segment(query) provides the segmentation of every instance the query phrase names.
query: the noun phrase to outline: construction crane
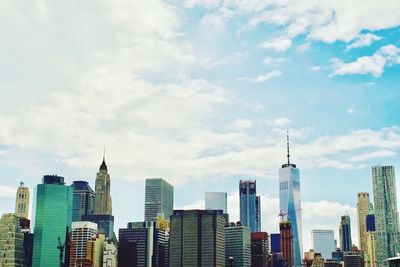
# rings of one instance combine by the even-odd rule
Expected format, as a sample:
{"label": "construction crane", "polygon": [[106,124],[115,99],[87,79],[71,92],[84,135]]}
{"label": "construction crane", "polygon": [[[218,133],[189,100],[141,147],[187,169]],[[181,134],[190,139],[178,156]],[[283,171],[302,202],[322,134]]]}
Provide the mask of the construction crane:
{"label": "construction crane", "polygon": [[61,238],[59,237],[58,236],[58,240],[59,246],[58,244],[57,248],[59,251],[59,262],[60,260],[59,264],[61,264],[58,266],[63,267],[63,257],[65,245],[61,242]]}
{"label": "construction crane", "polygon": [[293,211],[292,211],[284,213],[281,211],[279,212],[278,217],[280,217],[281,222],[282,221],[284,216],[290,214],[295,213],[302,210],[301,208]]}

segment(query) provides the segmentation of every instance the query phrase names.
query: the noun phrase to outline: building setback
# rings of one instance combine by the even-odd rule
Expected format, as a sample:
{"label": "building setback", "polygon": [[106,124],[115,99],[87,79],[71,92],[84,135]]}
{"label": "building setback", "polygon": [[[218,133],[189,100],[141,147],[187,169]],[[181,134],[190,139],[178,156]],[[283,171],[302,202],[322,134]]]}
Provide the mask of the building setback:
{"label": "building setback", "polygon": [[223,214],[221,210],[174,210],[171,220],[170,241],[170,266],[179,267],[191,266],[212,267],[216,267],[225,266],[225,240],[224,229],[225,222]]}

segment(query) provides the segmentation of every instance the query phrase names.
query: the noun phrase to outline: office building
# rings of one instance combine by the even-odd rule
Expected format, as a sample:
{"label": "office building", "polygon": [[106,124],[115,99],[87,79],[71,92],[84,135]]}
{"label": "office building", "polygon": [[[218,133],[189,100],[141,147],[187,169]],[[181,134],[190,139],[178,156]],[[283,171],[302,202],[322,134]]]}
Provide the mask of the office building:
{"label": "office building", "polygon": [[291,223],[290,221],[281,221],[279,225],[280,229],[280,238],[281,251],[283,255],[283,258],[287,265],[288,266],[293,266],[294,262],[293,261],[293,237]]}
{"label": "office building", "polygon": [[224,230],[225,221],[221,210],[174,210],[171,220],[170,241],[170,266],[176,267],[193,266],[201,266],[208,267],[225,266],[225,237]]}
{"label": "office building", "polygon": [[117,265],[118,252],[116,244],[111,240],[107,240],[104,242],[103,255],[103,263],[102,267],[119,267],[118,263]]}
{"label": "office building", "polygon": [[256,180],[247,180],[243,181],[241,180],[239,184],[240,208],[240,218],[242,225],[250,228],[252,232],[261,232],[261,208],[260,197],[256,195]]}
{"label": "office building", "polygon": [[82,216],[86,215],[90,215],[94,214],[94,203],[95,193],[86,181],[74,181],[72,185],[73,191],[73,206],[72,221],[81,221],[83,220]]}
{"label": "office building", "polygon": [[147,178],[145,184],[145,221],[152,221],[156,219],[157,215],[161,213],[164,214],[164,218],[169,219],[173,212],[173,186],[163,179],[161,178]]}
{"label": "office building", "polygon": [[283,164],[279,171],[279,192],[280,212],[281,220],[290,222],[293,236],[293,266],[300,267],[302,262],[302,225],[301,202],[300,179],[300,175],[299,170],[296,165],[290,162],[289,143],[289,135],[287,135],[287,163]]}
{"label": "office building", "polygon": [[[60,251],[56,248],[62,246],[67,248],[66,239],[66,234],[71,230],[72,214],[72,205],[73,191],[72,187],[65,185],[63,177],[52,175],[45,175],[43,178],[43,183],[36,186],[35,202],[34,233],[34,243],[32,265],[36,267],[60,266]],[[64,253],[69,250],[65,249]],[[61,261],[64,262],[64,257]]]}
{"label": "office building", "polygon": [[344,267],[364,267],[364,262],[363,257],[360,253],[356,252],[349,252],[344,255]]}
{"label": "office building", "polygon": [[225,256],[226,262],[225,266],[229,266],[230,262],[229,261],[230,258],[234,260],[234,267],[251,267],[251,232],[250,228],[245,226],[239,225],[231,225],[226,227],[225,228]]}
{"label": "office building", "polygon": [[341,220],[339,228],[340,242],[340,247],[343,252],[347,252],[351,251],[352,246],[351,235],[351,231],[350,216],[348,215],[343,215],[345,216],[341,216]]}
{"label": "office building", "polygon": [[315,256],[311,266],[314,267],[324,267],[325,262],[321,254],[319,253],[315,253]]}
{"label": "office building", "polygon": [[82,220],[85,221],[89,221],[97,224],[98,230],[101,233],[105,234],[106,238],[109,239],[113,239],[114,237],[114,217],[113,215],[103,214],[95,214],[91,215],[82,215]]}
{"label": "office building", "polygon": [[399,252],[399,223],[397,207],[396,185],[394,167],[392,166],[381,166],[380,165],[372,167],[373,192],[375,215],[376,229],[375,233],[377,262],[378,266],[387,265],[386,259],[396,256],[396,253]]}
{"label": "office building", "polygon": [[86,243],[86,255],[85,259],[87,264],[92,267],[102,267],[103,263],[102,261],[102,257],[105,239],[105,235],[100,233],[97,233],[97,234],[91,237]]}
{"label": "office building", "polygon": [[105,156],[103,156],[103,160],[100,166],[99,171],[97,174],[95,183],[94,214],[108,215],[112,215],[112,204],[110,192],[110,187],[111,185],[110,180],[110,176],[107,166],[105,162]]}
{"label": "office building", "polygon": [[324,262],[324,267],[343,267],[341,266],[343,265],[335,260],[329,259]]}
{"label": "office building", "polygon": [[21,182],[16,194],[16,198],[15,211],[16,216],[19,217],[23,218],[28,219],[29,211],[29,195],[30,197],[29,188],[25,187],[23,182]]}
{"label": "office building", "polygon": [[84,266],[83,265],[86,259],[87,253],[87,242],[92,239],[92,237],[96,236],[97,230],[97,224],[89,221],[78,221],[76,222],[72,222],[71,240],[70,251],[70,267]]}
{"label": "office building", "polygon": [[281,241],[280,234],[275,234],[277,233],[270,235],[271,241],[271,253],[276,253],[281,252]]}
{"label": "office building", "polygon": [[0,266],[21,267],[25,267],[26,265],[25,258],[24,243],[24,235],[21,230],[19,219],[17,215],[13,213],[6,213],[2,215],[0,222]]}
{"label": "office building", "polygon": [[364,252],[364,255],[365,267],[377,267],[376,249],[375,230],[375,218],[374,214],[368,214],[366,217],[366,248]]}
{"label": "office building", "polygon": [[357,214],[358,234],[359,248],[364,251],[366,250],[366,217],[369,212],[371,204],[370,202],[369,193],[365,192],[361,192],[357,194]]}
{"label": "office building", "polygon": [[222,210],[224,214],[227,214],[227,193],[223,192],[205,192],[205,209],[208,210]]}
{"label": "office building", "polygon": [[336,251],[335,243],[334,238],[334,231],[332,230],[313,230],[311,231],[312,241],[314,251],[320,253],[322,257],[326,260],[332,258],[332,252]]}
{"label": "office building", "polygon": [[251,266],[258,267],[267,267],[268,265],[269,253],[269,237],[267,232],[254,232],[252,233],[251,234]]}

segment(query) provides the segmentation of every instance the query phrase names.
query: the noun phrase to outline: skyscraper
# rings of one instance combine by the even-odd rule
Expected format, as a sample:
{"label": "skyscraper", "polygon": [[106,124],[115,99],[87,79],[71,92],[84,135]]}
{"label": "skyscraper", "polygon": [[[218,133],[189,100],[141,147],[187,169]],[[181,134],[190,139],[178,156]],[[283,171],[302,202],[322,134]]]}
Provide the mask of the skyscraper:
{"label": "skyscraper", "polygon": [[205,192],[205,209],[208,210],[223,210],[223,213],[226,214],[227,212],[227,193],[223,192]]}
{"label": "skyscraper", "polygon": [[341,216],[341,220],[339,228],[340,243],[340,247],[343,252],[347,252],[351,251],[352,245],[351,235],[351,231],[350,216],[346,214],[347,215]]}
{"label": "skyscraper", "polygon": [[251,267],[251,232],[250,228],[245,226],[239,225],[232,225],[225,227],[225,256],[226,262],[225,266],[229,266],[229,258],[233,257],[235,267]]}
{"label": "skyscraper", "polygon": [[289,144],[289,135],[287,135],[287,163],[283,164],[279,171],[279,190],[280,210],[281,216],[283,221],[289,221],[291,225],[293,237],[293,266],[300,267],[302,262],[302,225],[301,204],[300,181],[300,175],[299,170],[295,164],[290,163]]}
{"label": "skyscraper", "polygon": [[377,265],[376,252],[375,227],[375,218],[373,214],[368,214],[366,217],[366,248],[364,252],[365,258],[365,267],[376,267]]}
{"label": "skyscraper", "polygon": [[261,232],[261,208],[260,197],[256,195],[256,180],[247,180],[243,181],[241,180],[239,184],[240,206],[240,218],[242,225],[250,227],[252,232]]}
{"label": "skyscraper", "polygon": [[263,267],[267,267],[268,265],[268,255],[270,246],[269,245],[269,240],[268,233],[266,232],[255,232],[251,233],[251,266]]}
{"label": "skyscraper", "polygon": [[82,221],[82,216],[85,215],[90,215],[94,213],[94,199],[95,195],[93,190],[92,189],[86,181],[74,181],[72,185],[71,185],[73,189],[73,208],[72,221]]}
{"label": "skyscraper", "polygon": [[23,182],[21,182],[16,194],[16,198],[15,211],[16,216],[23,218],[28,219],[29,209],[29,195],[30,197],[29,188],[27,187],[25,187]]}
{"label": "skyscraper", "polygon": [[375,234],[377,259],[378,266],[387,265],[386,259],[396,256],[396,253],[399,252],[399,223],[397,207],[396,186],[394,168],[393,166],[381,166],[380,165],[372,167],[373,190],[374,200],[376,230]]}
{"label": "skyscraper", "polygon": [[21,232],[21,228],[19,224],[19,217],[12,213],[7,213],[2,215],[0,222],[0,266],[21,267],[25,267],[25,256],[23,243],[24,239],[24,234]]}
{"label": "skyscraper", "polygon": [[225,240],[224,229],[225,221],[221,210],[174,210],[171,220],[170,243],[170,266],[176,267],[193,266],[215,267],[220,266],[225,266]]}
{"label": "skyscraper", "polygon": [[72,215],[72,205],[73,191],[72,187],[65,185],[63,177],[52,175],[45,175],[43,178],[43,183],[36,186],[34,229],[34,243],[32,265],[36,267],[60,266],[60,251],[56,248],[60,245],[65,245],[66,237],[66,233],[71,229]]}
{"label": "skyscraper", "polygon": [[334,238],[334,231],[332,230],[312,230],[311,232],[312,238],[312,242],[314,251],[318,253],[321,253],[321,255],[325,260],[333,258],[332,257],[332,252],[336,251],[335,243]]}
{"label": "skyscraper", "polygon": [[281,251],[283,255],[283,259],[284,259],[288,267],[294,266],[293,259],[294,258],[293,251],[293,237],[291,223],[290,221],[281,221],[279,225],[280,229],[280,234],[281,242],[280,240],[281,247]]}
{"label": "skyscraper", "polygon": [[357,194],[357,214],[358,232],[359,248],[364,251],[366,250],[366,217],[369,212],[371,204],[370,202],[369,193],[365,192],[361,192]]}
{"label": "skyscraper", "polygon": [[70,255],[70,266],[73,267],[80,266],[84,266],[83,264],[86,259],[87,253],[87,242],[96,236],[97,230],[97,224],[92,222],[86,221],[78,221],[76,222],[72,222],[71,240]]}
{"label": "skyscraper", "polygon": [[173,186],[163,179],[161,178],[147,178],[145,184],[145,221],[151,221],[156,219],[159,213],[164,213],[164,218],[169,219],[173,212]]}
{"label": "skyscraper", "polygon": [[110,175],[109,175],[107,166],[105,162],[105,156],[103,156],[103,160],[96,177],[95,186],[95,197],[94,214],[106,214],[111,215],[112,213],[112,204],[110,192]]}

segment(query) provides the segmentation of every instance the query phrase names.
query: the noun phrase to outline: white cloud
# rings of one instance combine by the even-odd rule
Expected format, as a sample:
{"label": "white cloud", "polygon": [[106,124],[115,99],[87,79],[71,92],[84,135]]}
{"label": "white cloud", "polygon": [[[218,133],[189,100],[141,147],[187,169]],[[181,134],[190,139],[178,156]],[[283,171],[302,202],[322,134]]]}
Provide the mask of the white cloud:
{"label": "white cloud", "polygon": [[215,14],[208,13],[204,15],[200,22],[201,26],[208,32],[213,32],[211,33],[219,34],[225,30],[225,23],[222,17]]}
{"label": "white cloud", "polygon": [[274,125],[275,124],[279,126],[284,126],[290,123],[292,121],[288,118],[284,117],[278,117],[280,118],[276,118],[274,121]]}
{"label": "white cloud", "polygon": [[273,39],[265,42],[260,46],[266,49],[271,49],[280,52],[282,52],[286,50],[292,46],[292,41],[291,39],[283,38],[276,38],[278,39]]}
{"label": "white cloud", "polygon": [[311,49],[311,45],[308,41],[307,43],[305,43],[301,45],[300,44],[297,48],[297,52],[298,51],[303,53],[309,51]]}
{"label": "white cloud", "polygon": [[341,75],[356,74],[369,74],[377,78],[381,76],[384,71],[385,67],[390,66],[396,64],[400,64],[400,49],[393,45],[388,45],[382,47],[371,56],[365,56],[357,58],[356,60],[352,62],[346,63],[339,59],[335,58],[331,60],[332,64],[333,71],[331,76]]}
{"label": "white cloud", "polygon": [[380,158],[391,157],[396,155],[396,153],[391,150],[386,149],[382,149],[380,150],[373,151],[371,152],[365,153],[350,157],[349,161],[356,162],[365,161],[371,159]]}
{"label": "white cloud", "polygon": [[279,65],[279,64],[284,62],[288,59],[280,57],[275,58],[271,57],[266,57],[263,61],[263,63],[267,65],[274,66]]}
{"label": "white cloud", "polygon": [[251,128],[253,124],[251,120],[241,118],[237,118],[233,123],[233,128],[235,129],[239,129],[239,130]]}
{"label": "white cloud", "polygon": [[354,48],[358,48],[362,47],[369,46],[371,45],[373,41],[377,41],[382,39],[383,38],[374,34],[368,33],[366,34],[362,34],[360,35],[346,47],[346,50],[350,50]]}
{"label": "white cloud", "polygon": [[273,71],[267,73],[263,75],[261,75],[255,78],[247,77],[241,77],[236,80],[243,81],[248,81],[258,83],[265,82],[275,77],[277,77],[281,76],[282,72],[277,70],[273,70]]}
{"label": "white cloud", "polygon": [[321,70],[321,66],[312,66],[308,69],[313,72],[317,72]]}
{"label": "white cloud", "polygon": [[2,198],[15,197],[17,189],[9,186],[1,185],[0,186],[0,198]]}

